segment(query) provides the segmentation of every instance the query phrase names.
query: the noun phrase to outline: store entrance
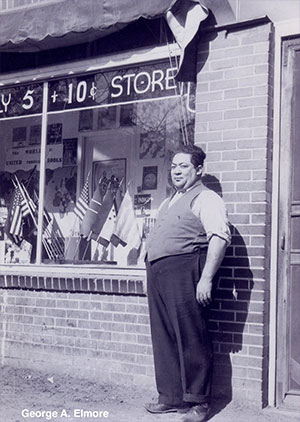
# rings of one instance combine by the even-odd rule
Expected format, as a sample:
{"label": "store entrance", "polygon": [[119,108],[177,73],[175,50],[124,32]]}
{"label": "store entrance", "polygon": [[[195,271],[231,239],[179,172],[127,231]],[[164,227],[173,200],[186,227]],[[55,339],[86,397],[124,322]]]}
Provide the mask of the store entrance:
{"label": "store entrance", "polygon": [[282,118],[281,141],[280,178],[280,235],[278,293],[278,317],[277,340],[277,403],[285,407],[300,409],[300,308],[299,304],[300,294],[300,168],[299,164],[300,150],[300,39],[286,41],[284,46],[282,91]]}

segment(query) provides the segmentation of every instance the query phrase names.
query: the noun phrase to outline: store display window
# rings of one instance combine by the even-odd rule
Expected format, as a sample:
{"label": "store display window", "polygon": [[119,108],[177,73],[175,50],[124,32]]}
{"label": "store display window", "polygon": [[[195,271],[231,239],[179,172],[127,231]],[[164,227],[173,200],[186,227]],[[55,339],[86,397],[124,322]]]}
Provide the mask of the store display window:
{"label": "store display window", "polygon": [[193,142],[194,114],[194,87],[190,84],[176,84],[174,77],[176,70],[167,60],[52,80],[42,83],[0,89],[0,120],[2,153],[0,157],[1,188],[0,193],[0,264],[21,264],[103,265],[124,267],[143,266],[145,240],[155,221],[157,210],[162,200],[172,193],[169,172],[171,156],[181,143]]}

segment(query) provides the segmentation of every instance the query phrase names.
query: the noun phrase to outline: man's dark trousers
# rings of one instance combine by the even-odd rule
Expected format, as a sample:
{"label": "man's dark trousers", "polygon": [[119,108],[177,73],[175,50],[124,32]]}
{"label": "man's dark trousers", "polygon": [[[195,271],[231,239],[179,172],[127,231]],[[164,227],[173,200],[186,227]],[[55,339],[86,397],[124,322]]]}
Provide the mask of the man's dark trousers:
{"label": "man's dark trousers", "polygon": [[184,402],[203,403],[210,401],[212,368],[212,350],[207,328],[207,311],[196,300],[196,285],[199,280],[205,259],[205,254],[196,252],[162,258],[150,263],[146,260],[148,297],[156,381],[159,397],[158,402],[170,405],[180,405]]}

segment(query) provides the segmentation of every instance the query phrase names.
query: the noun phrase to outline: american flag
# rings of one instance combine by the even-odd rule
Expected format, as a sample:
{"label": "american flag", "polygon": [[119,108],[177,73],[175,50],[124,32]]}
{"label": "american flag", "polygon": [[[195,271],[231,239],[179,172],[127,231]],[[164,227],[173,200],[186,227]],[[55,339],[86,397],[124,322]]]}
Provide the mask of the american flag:
{"label": "american flag", "polygon": [[14,241],[18,243],[21,240],[23,232],[23,208],[22,204],[23,200],[23,197],[19,189],[20,188],[16,188],[13,199],[10,211],[10,215],[9,230],[8,230],[10,235],[12,236]]}
{"label": "american flag", "polygon": [[30,197],[24,185],[22,185],[22,190],[23,188],[24,195],[22,195],[22,199],[21,204],[23,218],[30,214],[33,215],[35,214],[37,210],[37,206]]}
{"label": "american flag", "polygon": [[32,216],[36,213],[37,207],[28,194],[27,190],[21,182],[18,187],[16,186],[14,194],[9,213],[9,219],[8,232],[11,236],[15,243],[19,243],[22,239],[23,231],[23,220],[26,216],[30,215]]}
{"label": "american flag", "polygon": [[78,217],[81,221],[82,221],[87,210],[89,205],[90,200],[89,195],[89,176],[88,176],[82,190],[78,199],[75,205],[74,212]]}

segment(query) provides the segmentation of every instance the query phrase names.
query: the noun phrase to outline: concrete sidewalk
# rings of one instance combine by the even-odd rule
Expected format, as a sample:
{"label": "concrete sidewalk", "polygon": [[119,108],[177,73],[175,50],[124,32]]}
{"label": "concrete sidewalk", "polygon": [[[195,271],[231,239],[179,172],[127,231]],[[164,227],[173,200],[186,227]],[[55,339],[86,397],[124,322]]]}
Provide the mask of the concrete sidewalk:
{"label": "concrete sidewalk", "polygon": [[[208,420],[210,422],[300,422],[300,411],[288,412],[284,412],[274,408],[269,408],[261,409],[256,405],[252,405],[248,402],[241,402],[231,401],[230,403],[226,403],[226,401],[218,400],[214,400],[212,403],[211,413]],[[176,413],[161,415],[155,415],[147,414],[146,411],[140,411],[143,404],[140,399],[136,404],[134,414],[137,419],[132,419],[132,415],[125,419],[117,419],[113,422],[133,421],[146,422],[180,422],[184,416]]]}

